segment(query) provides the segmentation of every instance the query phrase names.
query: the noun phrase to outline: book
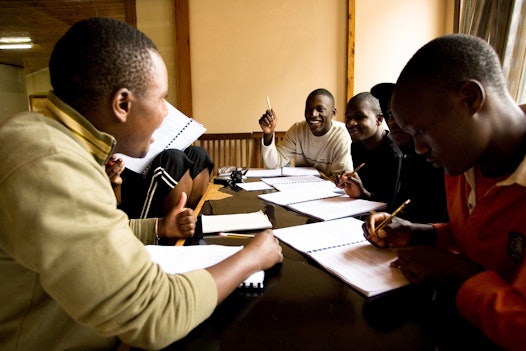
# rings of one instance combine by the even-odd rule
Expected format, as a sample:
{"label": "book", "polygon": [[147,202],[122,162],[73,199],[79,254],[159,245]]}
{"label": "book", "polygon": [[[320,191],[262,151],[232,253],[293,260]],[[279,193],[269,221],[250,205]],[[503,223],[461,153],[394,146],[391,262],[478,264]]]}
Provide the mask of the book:
{"label": "book", "polygon": [[248,213],[217,215],[201,215],[202,231],[204,233],[210,233],[241,230],[254,230],[272,228],[272,225],[267,215],[260,211]]}
{"label": "book", "polygon": [[347,195],[342,195],[341,191],[333,185],[324,185],[329,181],[322,181],[326,183],[308,183],[301,186],[282,191],[257,195],[260,199],[280,205],[313,218],[325,221],[341,218],[361,215],[374,210],[380,210],[386,208],[386,203],[382,202],[351,198]]}
{"label": "book", "polygon": [[296,175],[298,176],[276,177],[262,178],[261,180],[271,186],[280,185],[293,184],[316,183],[327,182],[327,181],[319,177],[312,175]]}
{"label": "book", "polygon": [[246,178],[254,177],[258,178],[275,177],[301,176],[315,176],[320,177],[321,175],[317,169],[313,167],[291,167],[285,166],[280,168],[274,169],[261,169],[253,168],[248,170],[246,174]]}
{"label": "book", "polygon": [[288,204],[287,207],[292,210],[323,221],[328,221],[340,218],[363,215],[373,211],[382,210],[386,208],[386,203],[367,200],[350,198],[349,196],[345,195],[334,197],[330,197],[308,201]]}
{"label": "book", "polygon": [[390,263],[396,259],[396,249],[377,248],[364,239],[362,226],[364,222],[351,217],[331,221],[320,222],[278,229],[274,229],[274,235],[280,240],[313,259],[329,272],[333,274],[365,296],[370,297],[377,295],[408,285],[408,281],[398,269],[390,267]]}
{"label": "book", "polygon": [[[146,249],[150,254],[153,262],[157,263],[166,273],[175,274],[188,272],[197,269],[206,268],[218,263],[242,249],[242,246],[208,245],[173,246],[145,245]],[[239,287],[242,288],[263,289],[264,285],[264,271],[258,271],[246,279]]]}
{"label": "book", "polygon": [[146,156],[142,158],[136,158],[121,154],[116,155],[124,160],[126,168],[136,172],[146,174],[153,159],[165,149],[175,149],[184,150],[202,135],[206,132],[206,128],[200,123],[193,119],[188,117],[174,107],[170,103],[166,102],[168,109],[168,113],[159,128],[154,131],[153,135],[154,141],[150,146],[150,148]]}

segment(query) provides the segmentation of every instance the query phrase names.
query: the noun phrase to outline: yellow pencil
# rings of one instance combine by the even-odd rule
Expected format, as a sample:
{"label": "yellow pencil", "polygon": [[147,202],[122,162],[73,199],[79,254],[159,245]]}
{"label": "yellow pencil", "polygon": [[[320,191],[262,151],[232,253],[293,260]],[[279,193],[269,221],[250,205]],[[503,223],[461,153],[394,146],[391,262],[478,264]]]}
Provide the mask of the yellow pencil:
{"label": "yellow pencil", "polygon": [[[365,166],[365,163],[362,163],[349,174],[348,177],[350,177],[356,173],[364,166]],[[336,177],[335,183],[339,186],[343,183],[339,181],[341,180],[340,179],[341,175],[340,175]]]}
{"label": "yellow pencil", "polygon": [[379,226],[375,228],[375,234],[380,229],[390,222],[397,214],[405,208],[405,206],[409,204],[410,202],[410,198],[403,203],[387,218],[382,222],[381,222]]}
{"label": "yellow pencil", "polygon": [[224,237],[235,238],[252,238],[256,235],[254,234],[247,234],[231,233],[227,233],[221,232],[217,235]]}

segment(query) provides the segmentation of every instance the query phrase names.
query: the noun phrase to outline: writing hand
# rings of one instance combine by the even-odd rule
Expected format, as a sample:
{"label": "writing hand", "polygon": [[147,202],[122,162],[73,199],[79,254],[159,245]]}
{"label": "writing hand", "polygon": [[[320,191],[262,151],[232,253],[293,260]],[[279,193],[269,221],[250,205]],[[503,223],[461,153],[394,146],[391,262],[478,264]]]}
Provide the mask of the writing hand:
{"label": "writing hand", "polygon": [[359,176],[356,172],[345,172],[339,176],[335,182],[337,187],[344,190],[347,195],[352,198],[363,198],[367,199],[370,197],[370,193],[365,189],[361,180]]}
{"label": "writing hand", "polygon": [[278,263],[282,262],[283,258],[282,249],[277,238],[274,237],[272,229],[267,229],[256,235],[254,238],[253,238],[246,244],[245,249],[249,251],[254,251],[251,255],[254,259],[259,260],[259,264],[260,270],[268,269]]}
{"label": "writing hand", "polygon": [[380,212],[374,213],[367,217],[363,226],[364,236],[370,243],[378,247],[405,247],[410,244],[413,233],[412,223],[397,217],[393,217],[390,223],[377,230],[376,227],[385,220],[389,218],[391,214],[384,212]]}

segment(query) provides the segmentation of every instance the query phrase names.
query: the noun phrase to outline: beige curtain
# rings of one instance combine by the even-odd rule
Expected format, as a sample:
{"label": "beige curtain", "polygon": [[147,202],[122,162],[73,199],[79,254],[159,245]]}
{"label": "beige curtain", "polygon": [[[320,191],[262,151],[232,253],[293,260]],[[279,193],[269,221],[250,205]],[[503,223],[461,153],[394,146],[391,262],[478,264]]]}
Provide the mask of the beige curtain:
{"label": "beige curtain", "polygon": [[508,80],[508,87],[513,97],[520,103],[526,103],[526,27],[524,19],[526,15],[526,0],[459,0],[459,11],[458,32],[477,36],[482,38],[495,48],[501,60],[505,75]]}

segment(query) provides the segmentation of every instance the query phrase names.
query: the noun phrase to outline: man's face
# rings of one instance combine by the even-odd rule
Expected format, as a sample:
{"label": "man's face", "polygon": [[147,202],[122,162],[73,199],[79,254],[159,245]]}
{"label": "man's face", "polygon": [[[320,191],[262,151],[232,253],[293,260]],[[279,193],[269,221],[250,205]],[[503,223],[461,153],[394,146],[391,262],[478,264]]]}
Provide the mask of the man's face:
{"label": "man's face", "polygon": [[406,84],[395,90],[391,103],[391,108],[396,122],[402,129],[413,137],[415,150],[419,154],[426,155],[426,159],[436,167],[443,167],[446,173],[450,175],[459,175],[471,168],[476,164],[484,149],[484,139],[481,134],[477,134],[477,129],[472,117],[466,111],[464,102],[454,93],[431,93],[423,87],[416,84]]}
{"label": "man's face", "polygon": [[345,124],[353,142],[366,140],[374,136],[382,122],[382,118],[373,111],[368,101],[364,101],[352,102],[347,104],[345,116]]}
{"label": "man's face", "polygon": [[144,157],[149,150],[150,144],[154,141],[152,137],[153,132],[158,128],[166,116],[168,112],[165,98],[168,90],[167,71],[164,62],[158,53],[150,52],[153,61],[152,74],[152,78],[146,91],[143,96],[133,95],[132,100],[126,122],[127,126],[127,135],[125,140],[118,140],[119,151],[132,157]]}
{"label": "man's face", "polygon": [[394,117],[390,108],[390,101],[387,105],[387,112],[388,116],[383,116],[385,117],[390,131],[390,135],[398,146],[402,146],[411,143],[412,139],[411,135],[403,131],[397,123]]}
{"label": "man's face", "polygon": [[313,135],[317,136],[321,136],[327,133],[332,124],[332,119],[335,115],[336,111],[332,99],[326,95],[318,94],[307,99],[305,109],[305,119]]}

